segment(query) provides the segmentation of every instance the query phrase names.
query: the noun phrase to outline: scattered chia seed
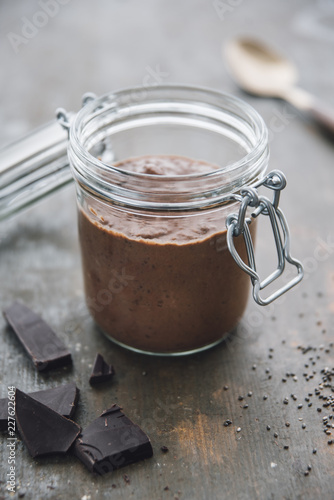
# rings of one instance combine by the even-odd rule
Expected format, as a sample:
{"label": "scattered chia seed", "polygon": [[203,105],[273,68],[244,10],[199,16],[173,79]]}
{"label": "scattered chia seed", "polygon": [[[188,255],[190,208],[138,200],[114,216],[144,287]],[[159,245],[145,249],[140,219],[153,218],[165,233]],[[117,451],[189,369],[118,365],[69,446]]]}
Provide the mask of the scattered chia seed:
{"label": "scattered chia seed", "polygon": [[167,453],[169,450],[167,446],[163,445],[162,447],[161,445],[161,450],[163,453]]}
{"label": "scattered chia seed", "polygon": [[257,366],[258,365],[254,364],[252,366],[252,370],[256,370]]}
{"label": "scattered chia seed", "polygon": [[321,413],[320,412],[323,410],[321,408],[317,408],[317,412]]}
{"label": "scattered chia seed", "polygon": [[303,407],[302,403],[301,405],[300,403],[297,407],[298,409],[302,409]]}
{"label": "scattered chia seed", "polygon": [[266,429],[268,430],[266,431],[270,431],[271,428],[270,425],[267,425]]}
{"label": "scattered chia seed", "polygon": [[328,445],[332,445],[333,444],[333,440],[329,440],[328,443]]}
{"label": "scattered chia seed", "polygon": [[287,380],[286,378],[282,378],[282,382],[284,383],[288,381]]}
{"label": "scattered chia seed", "polygon": [[285,425],[286,427],[290,427],[290,422],[286,422]]}
{"label": "scattered chia seed", "polygon": [[268,395],[264,395],[263,398],[263,400],[267,400],[268,399]]}
{"label": "scattered chia seed", "polygon": [[304,472],[304,476],[308,476],[309,475],[309,471],[308,470]]}
{"label": "scattered chia seed", "polygon": [[284,449],[287,450],[289,449],[289,445],[284,445]]}
{"label": "scattered chia seed", "polygon": [[247,409],[248,408],[248,404],[246,404],[242,406],[244,407],[242,408]]}
{"label": "scattered chia seed", "polygon": [[241,401],[245,398],[243,396],[239,395],[238,398],[239,401]]}
{"label": "scattered chia seed", "polygon": [[226,384],[224,387],[225,392],[227,389],[228,391],[228,386]]}
{"label": "scattered chia seed", "polygon": [[249,391],[248,393],[248,397],[251,397],[253,395],[252,391]]}
{"label": "scattered chia seed", "polygon": [[318,453],[317,452],[317,448],[314,448],[312,452],[314,454]]}
{"label": "scattered chia seed", "polygon": [[278,434],[276,431],[274,434],[275,439],[276,438],[278,438]]}
{"label": "scattered chia seed", "polygon": [[305,429],[306,428],[306,424],[304,422],[302,425],[302,429]]}
{"label": "scattered chia seed", "polygon": [[288,405],[289,403],[288,399],[286,397],[283,401],[284,404]]}
{"label": "scattered chia seed", "polygon": [[238,427],[236,431],[237,433],[241,432],[242,428],[241,430],[241,427]]}

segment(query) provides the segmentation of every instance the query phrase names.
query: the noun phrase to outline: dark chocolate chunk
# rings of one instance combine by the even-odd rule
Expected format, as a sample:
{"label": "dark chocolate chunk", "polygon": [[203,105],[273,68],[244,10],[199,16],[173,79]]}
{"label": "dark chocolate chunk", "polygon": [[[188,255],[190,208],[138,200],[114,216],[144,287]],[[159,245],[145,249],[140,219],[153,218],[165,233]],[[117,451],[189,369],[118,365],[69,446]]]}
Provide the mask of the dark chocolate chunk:
{"label": "dark chocolate chunk", "polygon": [[79,390],[74,383],[68,383],[70,384],[63,385],[50,389],[35,392],[28,394],[30,396],[34,399],[47,406],[52,410],[67,418],[71,419],[75,411],[79,396]]}
{"label": "dark chocolate chunk", "polygon": [[80,436],[76,440],[73,449],[74,453],[87,467],[91,472],[95,472],[101,475],[127,465],[152,456],[153,452],[149,438],[140,428],[124,415],[119,406],[115,405],[105,411],[87,427],[83,430]]}
{"label": "dark chocolate chunk", "polygon": [[6,398],[2,398],[4,399],[0,399],[0,431],[6,431],[8,428],[8,399]]}
{"label": "dark chocolate chunk", "polygon": [[113,376],[115,372],[113,366],[107,364],[101,354],[97,354],[96,357],[91,375],[89,381],[89,383],[93,385],[96,383],[103,382],[111,379]]}
{"label": "dark chocolate chunk", "polygon": [[64,344],[56,335],[50,327],[37,315],[23,304],[15,302],[3,312],[4,316],[13,329],[26,351],[29,355],[38,370],[41,371],[60,366],[72,363],[71,355]]}
{"label": "dark chocolate chunk", "polygon": [[20,434],[28,449],[32,457],[36,457],[49,454],[61,453],[65,454],[69,449],[77,437],[80,433],[81,429],[76,423],[60,415],[43,404],[17,389],[16,392],[16,421]]}
{"label": "dark chocolate chunk", "polygon": [[[72,418],[75,410],[79,395],[79,390],[73,382],[65,385],[60,386],[50,389],[34,392],[28,394],[29,396],[47,406],[61,415],[67,418]],[[0,431],[6,431],[8,427],[8,399],[6,398],[0,400]]]}

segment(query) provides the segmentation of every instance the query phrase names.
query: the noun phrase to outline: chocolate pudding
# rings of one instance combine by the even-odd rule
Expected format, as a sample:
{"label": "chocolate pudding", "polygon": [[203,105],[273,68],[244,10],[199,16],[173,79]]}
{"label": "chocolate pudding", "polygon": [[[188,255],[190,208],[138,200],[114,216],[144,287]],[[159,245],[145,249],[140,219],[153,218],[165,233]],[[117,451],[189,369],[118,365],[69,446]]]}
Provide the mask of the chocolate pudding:
{"label": "chocolate pudding", "polygon": [[[93,317],[105,334],[116,341],[136,349],[156,353],[174,353],[191,351],[216,343],[235,327],[242,315],[246,306],[249,289],[249,277],[236,265],[227,248],[225,222],[228,213],[238,211],[238,205],[192,212],[143,212],[117,207],[87,195],[84,208],[79,209],[79,229],[87,304]],[[204,162],[176,156],[148,156],[126,160],[117,164],[118,168],[134,172],[161,175],[180,175],[209,172],[216,167]],[[236,248],[243,260],[247,261],[243,238],[239,237],[234,240]],[[250,230],[254,232],[255,224],[252,222]]]}

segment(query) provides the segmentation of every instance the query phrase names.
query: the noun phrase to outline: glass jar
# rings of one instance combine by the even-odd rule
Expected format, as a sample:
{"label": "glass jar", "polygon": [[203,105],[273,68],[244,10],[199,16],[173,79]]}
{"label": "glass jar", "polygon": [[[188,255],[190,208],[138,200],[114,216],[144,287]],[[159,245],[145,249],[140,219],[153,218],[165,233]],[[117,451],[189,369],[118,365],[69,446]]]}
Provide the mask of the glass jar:
{"label": "glass jar", "polygon": [[[222,341],[234,328],[244,313],[249,293],[249,274],[257,295],[263,286],[257,275],[252,246],[258,213],[269,215],[275,233],[274,223],[281,226],[275,238],[278,254],[278,269],[266,281],[273,281],[289,258],[285,220],[278,208],[278,195],[282,185],[280,176],[264,177],[268,163],[268,134],[263,120],[254,109],[237,98],[206,89],[168,85],[148,88],[134,88],[108,94],[87,103],[77,115],[71,126],[68,155],[77,190],[80,244],[87,305],[94,319],[108,338],[121,345],[136,351],[154,354],[172,355],[193,353],[210,347]],[[256,188],[263,183],[275,191],[273,204],[258,196]],[[302,266],[297,262],[298,275],[289,288],[302,278]],[[257,211],[252,220],[248,217],[251,206]]]}

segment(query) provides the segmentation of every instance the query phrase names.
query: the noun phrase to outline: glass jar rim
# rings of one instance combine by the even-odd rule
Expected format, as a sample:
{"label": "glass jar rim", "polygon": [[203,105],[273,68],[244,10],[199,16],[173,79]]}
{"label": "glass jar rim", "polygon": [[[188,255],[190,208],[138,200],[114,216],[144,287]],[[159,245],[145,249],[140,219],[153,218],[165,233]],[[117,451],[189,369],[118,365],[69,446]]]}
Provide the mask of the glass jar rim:
{"label": "glass jar rim", "polygon": [[[133,184],[142,184],[153,179],[163,185],[167,185],[171,182],[188,181],[193,185],[200,185],[202,181],[219,182],[225,175],[224,184],[215,195],[219,197],[237,191],[242,187],[258,180],[263,172],[263,164],[267,162],[269,154],[268,147],[268,131],[263,119],[253,107],[237,97],[205,87],[198,87],[189,85],[165,84],[148,87],[136,86],[110,92],[88,102],[77,114],[70,127],[70,138],[68,151],[71,165],[75,172],[75,177],[80,178],[84,185],[91,184],[100,176],[97,189],[101,195],[101,176],[106,175],[125,176],[126,180]],[[131,110],[142,105],[152,102],[161,106],[163,94],[168,105],[174,102],[182,102],[182,95],[185,103],[189,97],[189,103],[195,103],[207,108],[207,112],[213,113],[217,110],[228,112],[232,110],[239,121],[250,126],[252,131],[252,143],[249,151],[239,159],[205,173],[193,173],[186,175],[158,175],[150,173],[134,172],[122,169],[112,164],[106,164],[100,159],[91,154],[84,141],[84,131],[89,127],[93,128],[93,121],[107,110],[115,114],[124,110],[129,111],[127,118],[131,120]],[[226,176],[231,181],[226,183]],[[141,93],[143,97],[136,97]]]}

